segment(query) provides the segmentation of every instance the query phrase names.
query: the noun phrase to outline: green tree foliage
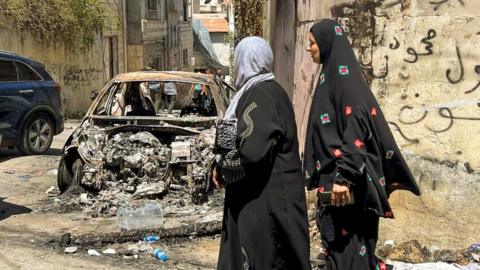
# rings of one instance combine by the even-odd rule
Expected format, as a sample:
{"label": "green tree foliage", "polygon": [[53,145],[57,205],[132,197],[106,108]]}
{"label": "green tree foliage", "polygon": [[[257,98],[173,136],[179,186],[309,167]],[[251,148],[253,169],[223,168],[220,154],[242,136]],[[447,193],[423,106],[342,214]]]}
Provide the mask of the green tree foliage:
{"label": "green tree foliage", "polygon": [[103,28],[107,14],[107,9],[103,0],[0,0],[0,16],[12,19],[16,28],[28,30],[32,31],[35,35],[44,40],[60,40],[64,42],[68,48],[75,51],[88,49],[94,43],[96,34]]}

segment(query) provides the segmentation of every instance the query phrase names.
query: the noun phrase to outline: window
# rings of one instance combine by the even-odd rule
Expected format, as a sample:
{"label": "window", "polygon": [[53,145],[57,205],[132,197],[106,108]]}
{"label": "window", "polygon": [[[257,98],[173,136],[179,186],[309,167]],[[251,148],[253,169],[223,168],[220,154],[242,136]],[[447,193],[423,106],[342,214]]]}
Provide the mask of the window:
{"label": "window", "polygon": [[3,81],[17,81],[17,73],[14,65],[12,61],[10,61],[0,60],[0,82]]}
{"label": "window", "polygon": [[185,49],[183,51],[183,65],[187,66],[189,65],[188,56],[188,51],[189,50]]}
{"label": "window", "polygon": [[43,79],[34,71],[29,67],[19,62],[15,62],[19,76],[19,80],[22,81],[39,81]]}
{"label": "window", "polygon": [[148,10],[157,10],[157,0],[148,0]]}
{"label": "window", "polygon": [[94,114],[97,115],[107,115],[109,110],[109,104],[108,106],[109,100],[113,99],[112,96],[114,96],[115,92],[118,88],[118,85],[120,84],[115,83],[114,82],[104,94],[101,98],[96,108],[95,107]]}

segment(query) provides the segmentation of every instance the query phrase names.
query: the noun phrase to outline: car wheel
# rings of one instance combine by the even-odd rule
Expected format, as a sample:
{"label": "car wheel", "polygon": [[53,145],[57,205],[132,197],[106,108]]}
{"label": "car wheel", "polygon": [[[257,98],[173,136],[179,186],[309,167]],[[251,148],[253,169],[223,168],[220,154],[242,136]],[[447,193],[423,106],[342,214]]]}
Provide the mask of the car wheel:
{"label": "car wheel", "polygon": [[57,178],[57,185],[61,193],[65,192],[68,188],[70,185],[72,181],[72,176],[70,172],[68,170],[66,166],[64,157],[62,154],[62,156],[59,163]]}
{"label": "car wheel", "polygon": [[60,160],[57,179],[57,184],[59,189],[61,193],[63,193],[68,190],[75,187],[79,187],[83,176],[83,163],[80,159],[76,159],[72,166],[71,170],[68,169],[63,156],[62,156]]}
{"label": "car wheel", "polygon": [[27,120],[21,133],[21,142],[18,148],[20,152],[26,155],[37,155],[44,154],[49,148],[53,140],[54,132],[54,126],[52,120],[46,115],[42,113],[38,113]]}

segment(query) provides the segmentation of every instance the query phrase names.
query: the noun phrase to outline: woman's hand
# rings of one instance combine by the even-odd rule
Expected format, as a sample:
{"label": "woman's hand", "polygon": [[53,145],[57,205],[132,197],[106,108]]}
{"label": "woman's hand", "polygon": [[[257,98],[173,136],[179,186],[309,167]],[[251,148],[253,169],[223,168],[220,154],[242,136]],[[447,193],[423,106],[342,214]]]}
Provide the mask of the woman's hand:
{"label": "woman's hand", "polygon": [[350,203],[351,198],[350,197],[350,187],[348,183],[334,183],[332,191],[331,201],[331,205],[339,207],[340,206],[344,206],[349,203]]}
{"label": "woman's hand", "polygon": [[225,185],[221,177],[220,172],[219,174],[216,167],[214,167],[212,173],[212,181],[216,188],[220,189],[224,187]]}

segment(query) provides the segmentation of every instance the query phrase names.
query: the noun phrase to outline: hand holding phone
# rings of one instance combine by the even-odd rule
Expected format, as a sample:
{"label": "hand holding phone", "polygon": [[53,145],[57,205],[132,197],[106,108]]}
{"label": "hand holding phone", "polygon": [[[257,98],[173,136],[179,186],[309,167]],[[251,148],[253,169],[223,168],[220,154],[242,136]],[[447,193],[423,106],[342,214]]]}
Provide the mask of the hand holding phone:
{"label": "hand holding phone", "polygon": [[[334,202],[332,205],[332,191],[326,191],[324,192],[318,192],[317,197],[318,195],[319,201],[321,206],[336,206],[336,204]],[[349,194],[350,196],[350,200],[343,205],[350,205],[355,203],[353,193],[350,192]]]}
{"label": "hand holding phone", "polygon": [[341,206],[345,206],[345,205],[350,203],[350,185],[347,183],[334,183],[332,189],[331,204],[337,206],[337,207]]}

